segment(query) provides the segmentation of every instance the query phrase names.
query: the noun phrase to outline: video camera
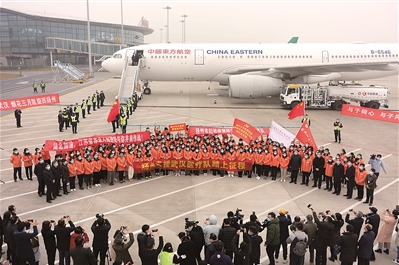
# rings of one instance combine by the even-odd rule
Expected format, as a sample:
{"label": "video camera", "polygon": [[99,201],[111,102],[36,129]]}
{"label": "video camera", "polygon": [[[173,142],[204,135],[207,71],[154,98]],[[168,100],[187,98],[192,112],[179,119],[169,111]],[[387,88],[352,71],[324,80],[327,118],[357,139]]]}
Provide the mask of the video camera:
{"label": "video camera", "polygon": [[102,218],[104,218],[104,214],[98,214],[98,212],[95,216],[97,219]]}
{"label": "video camera", "polygon": [[313,204],[308,204],[307,207],[308,208],[311,210],[313,210],[312,205]]}
{"label": "video camera", "polygon": [[187,230],[193,223],[194,225],[195,226],[200,222],[198,221],[189,221],[189,218],[185,218],[185,230]]}

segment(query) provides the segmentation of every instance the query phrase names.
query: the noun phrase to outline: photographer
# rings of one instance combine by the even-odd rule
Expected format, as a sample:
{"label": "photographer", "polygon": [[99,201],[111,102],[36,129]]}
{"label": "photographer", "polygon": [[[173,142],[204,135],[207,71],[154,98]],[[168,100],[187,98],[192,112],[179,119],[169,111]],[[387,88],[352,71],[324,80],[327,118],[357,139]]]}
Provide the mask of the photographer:
{"label": "photographer", "polygon": [[334,224],[332,223],[332,219],[329,215],[324,217],[324,221],[320,221],[317,216],[316,212],[311,208],[312,213],[316,224],[317,224],[317,232],[315,240],[316,252],[316,258],[315,260],[317,265],[326,265],[327,263],[327,248],[329,245],[329,240],[332,236],[334,231]]}
{"label": "photographer", "polygon": [[[132,258],[129,252],[129,248],[133,245],[134,241],[134,236],[129,227],[125,226],[126,227],[121,227],[121,229],[116,232],[116,234],[112,247],[114,250],[116,255],[116,259],[122,259],[125,264],[129,263],[129,261],[132,265],[134,263]],[[125,231],[127,232],[129,237],[129,241],[127,243],[125,239],[126,235],[124,232]]]}
{"label": "photographer", "polygon": [[244,226],[244,227],[248,232],[250,227],[252,226],[256,228],[257,232],[258,233],[262,232],[264,229],[262,225],[259,221],[256,215],[255,214],[251,214],[250,217],[250,221],[245,223]]}
{"label": "photographer", "polygon": [[79,226],[75,228],[74,233],[71,234],[70,241],[70,249],[74,248],[76,246],[75,243],[75,239],[78,237],[82,237],[83,240],[82,243],[84,247],[86,242],[87,243],[89,242],[89,238],[88,235],[82,227]]}
{"label": "photographer", "polygon": [[18,264],[19,264],[19,260],[18,256],[16,252],[16,243],[13,233],[14,235],[14,232],[17,228],[17,224],[20,222],[17,216],[16,215],[12,215],[10,218],[6,228],[7,238],[8,238],[7,247],[7,253],[9,250],[11,258],[11,259],[13,263]]}
{"label": "photographer", "polygon": [[73,244],[77,247],[75,247],[71,249],[71,254],[73,261],[74,265],[96,265],[97,263],[96,258],[95,260],[94,255],[90,248],[84,248],[83,246],[84,242],[83,244],[84,239],[81,237],[76,237]]}
{"label": "photographer", "polygon": [[55,221],[51,220],[51,221],[46,220],[48,221],[43,221],[42,225],[42,229],[41,231],[43,238],[47,255],[47,259],[48,265],[54,265],[56,253],[56,244],[55,233],[53,229],[51,228],[55,226]]}
{"label": "photographer", "polygon": [[197,223],[193,222],[186,221],[186,228],[190,238],[195,244],[194,252],[195,256],[196,259],[198,263],[201,261],[201,257],[200,254],[205,243],[204,236],[204,234],[201,226],[196,225],[196,224]]}
{"label": "photographer", "polygon": [[158,256],[162,250],[163,246],[163,236],[162,236],[160,231],[158,230],[157,229],[157,233],[159,237],[159,243],[157,248],[155,250],[155,241],[151,234],[146,234],[144,237],[143,243],[146,245],[141,249],[143,249],[142,256],[142,265],[158,265]]}
{"label": "photographer", "polygon": [[108,249],[108,233],[111,228],[111,225],[107,219],[103,218],[105,216],[98,214],[96,214],[96,218],[97,218],[93,223],[91,227],[91,231],[92,231],[94,235],[92,247],[93,247],[93,251],[95,259],[97,259],[98,255],[99,253],[100,255],[100,265],[105,265],[105,260],[106,252]]}
{"label": "photographer", "polygon": [[[354,229],[353,233],[357,235],[359,239],[360,235],[360,232],[364,222],[363,215],[364,214],[360,211],[355,211],[352,209],[350,209],[347,213],[345,218],[345,222],[352,225],[354,228]],[[355,216],[355,218],[353,219],[349,219],[350,217],[350,213],[352,212]]]}
{"label": "photographer", "polygon": [[[55,234],[57,239],[57,248],[59,252],[59,265],[64,265],[64,261],[65,261],[65,265],[70,265],[70,248],[69,250],[70,242],[70,233],[75,230],[75,226],[71,220],[71,217],[68,215],[60,219],[54,229]],[[67,220],[70,226],[71,227],[66,227],[65,219],[66,220]]]}
{"label": "photographer", "polygon": [[33,226],[34,233],[26,233],[26,228],[27,224],[25,222],[21,222],[17,224],[17,230],[13,232],[15,233],[13,235],[15,240],[16,246],[16,253],[19,258],[19,264],[24,264],[29,263],[30,265],[34,265],[36,264],[35,260],[35,256],[32,247],[31,239],[37,236],[38,235],[38,231],[37,227],[38,223],[36,221],[30,220],[32,221],[28,223]]}
{"label": "photographer", "polygon": [[239,242],[239,236],[241,232],[242,231],[238,230],[232,240],[231,245],[233,249],[234,255],[234,264],[237,265],[250,265],[250,255],[252,251],[252,243],[250,238],[248,234],[244,228],[243,235],[243,242],[240,243],[239,247],[237,247]]}
{"label": "photographer", "polygon": [[179,232],[178,236],[181,241],[179,245],[177,251],[178,256],[179,254],[179,259],[176,261],[174,258],[173,261],[175,263],[180,263],[180,265],[189,265],[196,264],[196,254],[197,256],[196,247],[194,241],[192,241],[190,237],[185,234],[184,232]]}

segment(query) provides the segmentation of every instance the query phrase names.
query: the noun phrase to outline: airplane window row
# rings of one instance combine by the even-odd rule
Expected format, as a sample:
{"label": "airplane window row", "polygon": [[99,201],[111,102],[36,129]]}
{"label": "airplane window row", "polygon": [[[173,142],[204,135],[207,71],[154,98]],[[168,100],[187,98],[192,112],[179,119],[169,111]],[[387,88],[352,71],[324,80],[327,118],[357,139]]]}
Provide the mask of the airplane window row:
{"label": "airplane window row", "polygon": [[379,54],[377,55],[333,55],[330,57],[335,58],[369,58],[386,57],[398,57],[398,55],[396,54]]}
{"label": "airplane window row", "polygon": [[181,58],[179,59],[187,58],[187,56],[182,56],[184,55],[180,56],[162,56],[158,55],[160,56],[151,56],[152,60],[153,58],[158,59],[156,58],[161,59],[176,59],[177,57],[177,59]]}
{"label": "airplane window row", "polygon": [[[256,56],[258,55],[253,55],[249,56],[248,54],[247,58],[264,59],[266,59],[271,58],[269,59],[276,58],[286,58],[290,59],[299,58],[312,58],[312,55],[283,55],[273,55],[268,56],[262,55]],[[225,56],[221,55],[223,56],[218,56],[219,59],[235,58],[235,56]],[[240,56],[240,58],[243,58],[243,56]]]}

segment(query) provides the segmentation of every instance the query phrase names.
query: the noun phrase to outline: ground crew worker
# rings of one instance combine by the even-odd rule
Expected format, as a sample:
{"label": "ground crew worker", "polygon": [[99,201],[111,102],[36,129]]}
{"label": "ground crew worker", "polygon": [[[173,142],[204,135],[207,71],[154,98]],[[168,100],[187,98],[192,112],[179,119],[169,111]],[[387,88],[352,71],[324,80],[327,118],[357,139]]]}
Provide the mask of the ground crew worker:
{"label": "ground crew worker", "polygon": [[103,91],[100,91],[100,93],[101,107],[105,106],[104,105],[105,95]]}
{"label": "ground crew worker", "polygon": [[309,119],[308,114],[306,114],[303,118],[301,122],[302,123],[306,120],[308,125],[310,126],[310,117]]}
{"label": "ground crew worker", "polygon": [[93,111],[96,111],[97,102],[97,98],[96,94],[93,94],[92,99]]}
{"label": "ground crew worker", "polygon": [[10,158],[10,163],[14,164],[13,165],[13,169],[14,173],[13,174],[15,183],[16,181],[17,183],[17,173],[20,180],[24,180],[22,178],[22,157],[17,148],[13,148],[13,153]]}
{"label": "ground crew worker", "polygon": [[132,115],[133,107],[133,101],[131,97],[129,97],[127,103],[128,110],[130,114],[131,115]]}
{"label": "ground crew worker", "polygon": [[86,99],[87,110],[88,114],[91,114],[90,111],[92,103],[91,97],[89,95],[87,101]]}
{"label": "ground crew worker", "polygon": [[62,112],[62,118],[63,122],[65,125],[65,129],[68,129],[69,125],[69,118],[66,108],[64,108],[64,110]]}
{"label": "ground crew worker", "polygon": [[42,90],[42,93],[45,93],[45,90],[46,86],[44,82],[45,81],[41,81],[40,85]]}
{"label": "ground crew worker", "polygon": [[17,128],[23,127],[21,125],[21,117],[22,111],[19,109],[16,109],[14,112],[14,114],[16,121]]}
{"label": "ground crew worker", "polygon": [[86,102],[83,98],[81,106],[82,112],[82,117],[85,118],[85,114],[87,105],[86,106]]}
{"label": "ground crew worker", "polygon": [[120,125],[122,130],[122,134],[125,134],[126,132],[127,122],[127,118],[123,112],[120,117]]}
{"label": "ground crew worker", "polygon": [[73,113],[75,113],[77,121],[78,119],[79,121],[79,118],[80,108],[78,103],[76,103],[74,109],[73,108]]}
{"label": "ground crew worker", "polygon": [[63,120],[62,111],[60,110],[58,114],[59,131],[59,132],[63,132],[63,122],[64,124]]}
{"label": "ground crew worker", "polygon": [[101,97],[98,91],[96,91],[97,108],[100,109],[100,105]]}
{"label": "ground crew worker", "polygon": [[72,113],[71,120],[72,128],[72,132],[73,134],[77,134],[77,123],[79,123],[79,120],[75,113]]}
{"label": "ground crew worker", "polygon": [[34,93],[38,93],[37,89],[37,85],[34,81],[33,85]]}
{"label": "ground crew worker", "polygon": [[337,142],[338,139],[339,143],[341,142],[341,134],[340,132],[343,127],[342,123],[339,120],[339,118],[337,118],[333,125],[334,126],[334,130],[335,140],[334,142]]}

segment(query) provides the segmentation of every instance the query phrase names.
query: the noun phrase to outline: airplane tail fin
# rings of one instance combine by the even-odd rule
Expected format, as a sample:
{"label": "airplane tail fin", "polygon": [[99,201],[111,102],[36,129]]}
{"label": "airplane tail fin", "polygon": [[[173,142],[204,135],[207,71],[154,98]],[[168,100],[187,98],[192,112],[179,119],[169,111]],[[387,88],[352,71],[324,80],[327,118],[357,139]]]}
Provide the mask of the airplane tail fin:
{"label": "airplane tail fin", "polygon": [[288,43],[295,44],[298,42],[299,37],[292,37],[289,41]]}

